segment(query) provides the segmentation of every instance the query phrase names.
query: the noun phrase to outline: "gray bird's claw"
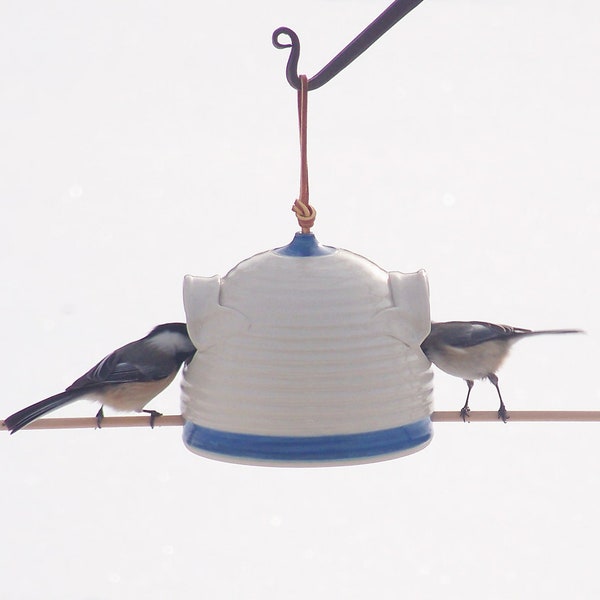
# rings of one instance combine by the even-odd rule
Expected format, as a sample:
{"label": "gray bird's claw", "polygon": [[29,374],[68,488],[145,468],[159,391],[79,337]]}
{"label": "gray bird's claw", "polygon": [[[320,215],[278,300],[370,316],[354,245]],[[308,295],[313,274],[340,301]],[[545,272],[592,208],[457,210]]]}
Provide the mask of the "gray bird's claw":
{"label": "gray bird's claw", "polygon": [[160,412],[153,410],[144,410],[141,412],[144,412],[150,415],[150,426],[153,430],[154,427],[156,418],[159,417],[164,416]]}
{"label": "gray bird's claw", "polygon": [[98,429],[102,429],[101,424],[104,418],[103,407],[102,405],[101,407],[95,416],[96,422],[96,426]]}
{"label": "gray bird's claw", "polygon": [[501,419],[505,424],[507,421],[510,417],[505,407],[503,406],[502,405],[498,411],[498,419]]}
{"label": "gray bird's claw", "polygon": [[465,422],[470,422],[469,418],[470,414],[470,408],[468,407],[463,407],[460,412],[460,415],[464,423]]}

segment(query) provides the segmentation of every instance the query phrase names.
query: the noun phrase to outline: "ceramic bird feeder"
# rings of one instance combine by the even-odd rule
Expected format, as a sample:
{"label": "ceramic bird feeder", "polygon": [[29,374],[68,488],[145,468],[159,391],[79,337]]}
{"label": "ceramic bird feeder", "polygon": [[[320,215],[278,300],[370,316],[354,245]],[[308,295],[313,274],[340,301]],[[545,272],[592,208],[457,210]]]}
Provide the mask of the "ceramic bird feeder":
{"label": "ceramic bird feeder", "polygon": [[[301,230],[288,246],[260,253],[241,262],[223,277],[185,277],[184,300],[188,331],[197,351],[191,363],[184,369],[182,389],[183,439],[188,449],[199,455],[237,463],[286,466],[314,466],[356,464],[393,458],[416,452],[431,442],[432,378],[430,363],[419,348],[430,329],[428,286],[424,271],[407,274],[384,271],[369,260],[350,251],[319,244],[310,230],[316,214],[308,199],[308,171],[306,155],[307,93],[330,80],[421,0],[398,0],[312,79],[297,75],[299,37],[289,28],[279,28],[272,36],[276,48],[291,48],[286,79],[298,92],[301,158],[299,197],[293,205]],[[278,38],[286,34],[292,43],[283,45]]]}
{"label": "ceramic bird feeder", "polygon": [[419,450],[431,441],[432,375],[429,362],[419,348],[430,327],[428,288],[424,271],[410,274],[386,272],[367,259],[349,251],[319,245],[312,234],[297,234],[290,246],[264,252],[241,262],[224,277],[185,277],[184,301],[189,333],[198,353],[184,372],[182,391],[185,445],[194,453],[231,462],[291,466],[353,464],[399,457]]}

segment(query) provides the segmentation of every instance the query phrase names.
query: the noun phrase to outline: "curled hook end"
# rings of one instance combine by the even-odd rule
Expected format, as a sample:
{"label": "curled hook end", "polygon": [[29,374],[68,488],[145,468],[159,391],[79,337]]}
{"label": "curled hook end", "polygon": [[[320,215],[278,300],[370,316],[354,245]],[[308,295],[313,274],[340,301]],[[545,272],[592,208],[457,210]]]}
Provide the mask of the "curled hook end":
{"label": "curled hook end", "polygon": [[[273,46],[279,49],[294,47],[294,45],[299,45],[299,39],[296,33],[292,30],[286,27],[279,27],[273,32],[272,36],[272,40]],[[286,35],[290,38],[291,42],[285,44],[280,42],[279,39],[280,35]]]}
{"label": "curled hook end", "polygon": [[[280,27],[272,33],[272,42],[275,47],[279,49],[291,48],[286,68],[286,77],[288,82],[294,89],[299,90],[300,88],[300,81],[297,72],[300,53],[300,42],[296,33],[292,30],[286,27]],[[291,43],[284,43],[280,42],[279,38],[281,35],[285,35],[289,37]]]}

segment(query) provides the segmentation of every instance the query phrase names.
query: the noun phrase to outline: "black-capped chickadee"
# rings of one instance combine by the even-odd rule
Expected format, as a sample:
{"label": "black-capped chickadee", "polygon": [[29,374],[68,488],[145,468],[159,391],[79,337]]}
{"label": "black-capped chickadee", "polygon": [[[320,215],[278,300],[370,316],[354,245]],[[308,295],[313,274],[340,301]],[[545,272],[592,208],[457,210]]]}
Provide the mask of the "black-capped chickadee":
{"label": "black-capped chickadee", "polygon": [[421,345],[421,349],[433,364],[447,373],[465,380],[468,387],[466,401],[460,412],[464,422],[469,417],[469,395],[476,379],[488,379],[496,388],[500,401],[498,418],[506,422],[509,417],[500,392],[496,372],[506,357],[513,343],[523,338],[535,335],[577,333],[582,330],[566,329],[533,331],[526,329],[477,321],[452,321],[431,324],[431,332]]}
{"label": "black-capped chickadee", "polygon": [[65,391],[40,401],[13,414],[4,420],[5,426],[12,434],[39,417],[64,405],[83,398],[100,401],[102,405],[96,416],[99,428],[101,424],[104,405],[123,411],[146,412],[150,414],[150,425],[153,426],[155,418],[161,414],[155,411],[143,410],[145,405],[168,386],[173,380],[182,364],[190,361],[196,350],[189,338],[186,323],[169,323],[156,326],[149,334],[114,351],[72,384]]}

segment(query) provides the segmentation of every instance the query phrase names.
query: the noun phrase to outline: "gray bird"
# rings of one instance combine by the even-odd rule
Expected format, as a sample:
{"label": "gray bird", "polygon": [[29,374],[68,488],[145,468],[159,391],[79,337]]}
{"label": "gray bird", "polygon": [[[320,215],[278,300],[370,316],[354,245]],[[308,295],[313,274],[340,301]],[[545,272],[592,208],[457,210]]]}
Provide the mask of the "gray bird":
{"label": "gray bird", "polygon": [[169,323],[156,326],[148,335],[116,350],[79,378],[63,392],[42,400],[11,415],[4,420],[5,427],[13,433],[22,428],[32,421],[53,410],[82,398],[101,401],[102,405],[96,416],[99,428],[104,415],[103,410],[104,405],[123,411],[146,412],[150,414],[150,425],[154,426],[154,419],[161,414],[150,410],[143,410],[147,403],[167,387],[174,379],[183,362],[189,363],[196,350],[189,338],[186,323]]}
{"label": "gray bird", "polygon": [[431,324],[431,332],[421,345],[421,349],[433,364],[446,373],[464,379],[468,387],[466,402],[459,413],[465,422],[470,412],[469,403],[470,393],[476,379],[488,379],[496,388],[500,401],[498,418],[506,422],[509,417],[499,387],[496,372],[506,357],[512,345],[521,338],[537,335],[574,333],[581,333],[581,330],[571,329],[543,330],[537,331],[477,321],[452,321]]}

